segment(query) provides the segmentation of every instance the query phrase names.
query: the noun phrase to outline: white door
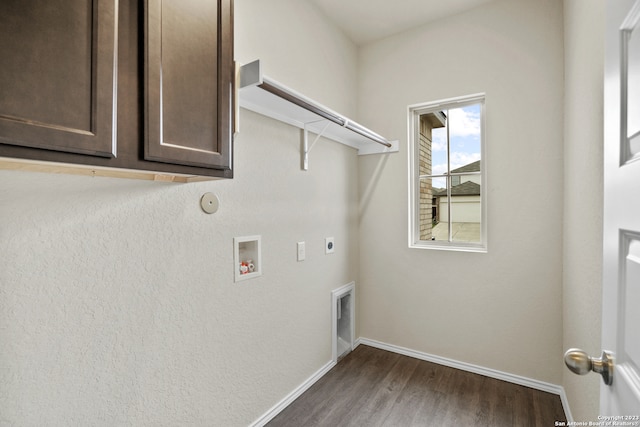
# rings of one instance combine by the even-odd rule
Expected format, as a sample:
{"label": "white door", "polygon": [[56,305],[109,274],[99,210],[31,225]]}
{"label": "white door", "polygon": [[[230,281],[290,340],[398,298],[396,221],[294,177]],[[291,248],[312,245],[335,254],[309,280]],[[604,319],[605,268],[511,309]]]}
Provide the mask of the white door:
{"label": "white door", "polygon": [[606,30],[605,93],[604,189],[603,330],[602,339],[603,349],[611,352],[614,358],[613,379],[611,386],[601,385],[600,415],[630,417],[627,421],[637,422],[640,415],[640,0],[607,0]]}

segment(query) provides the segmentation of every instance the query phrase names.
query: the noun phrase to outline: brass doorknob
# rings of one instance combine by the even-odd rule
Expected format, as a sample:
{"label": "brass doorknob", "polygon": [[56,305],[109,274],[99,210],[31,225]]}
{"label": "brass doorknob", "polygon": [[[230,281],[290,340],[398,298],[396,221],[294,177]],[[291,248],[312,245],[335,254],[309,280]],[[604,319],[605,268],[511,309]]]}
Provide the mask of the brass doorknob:
{"label": "brass doorknob", "polygon": [[601,374],[603,380],[606,385],[612,385],[613,381],[613,358],[610,352],[603,351],[601,358],[596,358],[590,357],[584,350],[573,348],[566,351],[564,358],[566,366],[573,372],[579,375],[584,375],[592,371]]}

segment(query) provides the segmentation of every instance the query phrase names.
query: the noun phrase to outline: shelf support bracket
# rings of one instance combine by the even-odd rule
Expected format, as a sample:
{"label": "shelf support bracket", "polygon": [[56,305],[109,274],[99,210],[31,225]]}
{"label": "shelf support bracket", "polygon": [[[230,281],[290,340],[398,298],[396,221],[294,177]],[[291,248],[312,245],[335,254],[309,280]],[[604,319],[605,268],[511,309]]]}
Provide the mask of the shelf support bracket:
{"label": "shelf support bracket", "polygon": [[309,131],[307,128],[307,124],[316,123],[316,122],[305,123],[303,131],[303,170],[308,172],[308,160],[309,154],[312,149],[318,141],[323,135],[330,124],[331,123],[327,121],[321,132],[317,134],[314,140],[309,147],[308,140],[308,135]]}

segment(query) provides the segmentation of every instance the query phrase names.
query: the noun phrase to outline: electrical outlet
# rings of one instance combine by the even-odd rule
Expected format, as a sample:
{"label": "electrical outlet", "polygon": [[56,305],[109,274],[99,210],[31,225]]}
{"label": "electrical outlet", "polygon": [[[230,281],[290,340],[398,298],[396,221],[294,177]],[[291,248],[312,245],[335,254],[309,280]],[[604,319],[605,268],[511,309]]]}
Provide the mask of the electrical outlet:
{"label": "electrical outlet", "polygon": [[331,254],[335,252],[335,246],[334,237],[328,237],[326,238],[325,239],[325,254]]}
{"label": "electrical outlet", "polygon": [[297,261],[304,261],[305,259],[306,253],[305,246],[305,242],[298,242],[297,245]]}

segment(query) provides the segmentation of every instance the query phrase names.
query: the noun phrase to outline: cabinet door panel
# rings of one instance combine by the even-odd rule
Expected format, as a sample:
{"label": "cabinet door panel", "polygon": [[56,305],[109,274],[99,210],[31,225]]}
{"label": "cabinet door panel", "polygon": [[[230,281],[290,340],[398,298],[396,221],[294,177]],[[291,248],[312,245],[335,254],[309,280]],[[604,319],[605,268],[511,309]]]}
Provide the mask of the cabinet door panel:
{"label": "cabinet door panel", "polygon": [[231,0],[146,0],[145,120],[145,159],[155,161],[224,169],[230,169],[231,129],[231,106],[232,50],[222,49],[223,45],[231,43]]}
{"label": "cabinet door panel", "polygon": [[0,143],[107,157],[115,157],[115,131],[117,30],[118,0],[3,0],[0,10],[0,94]]}

